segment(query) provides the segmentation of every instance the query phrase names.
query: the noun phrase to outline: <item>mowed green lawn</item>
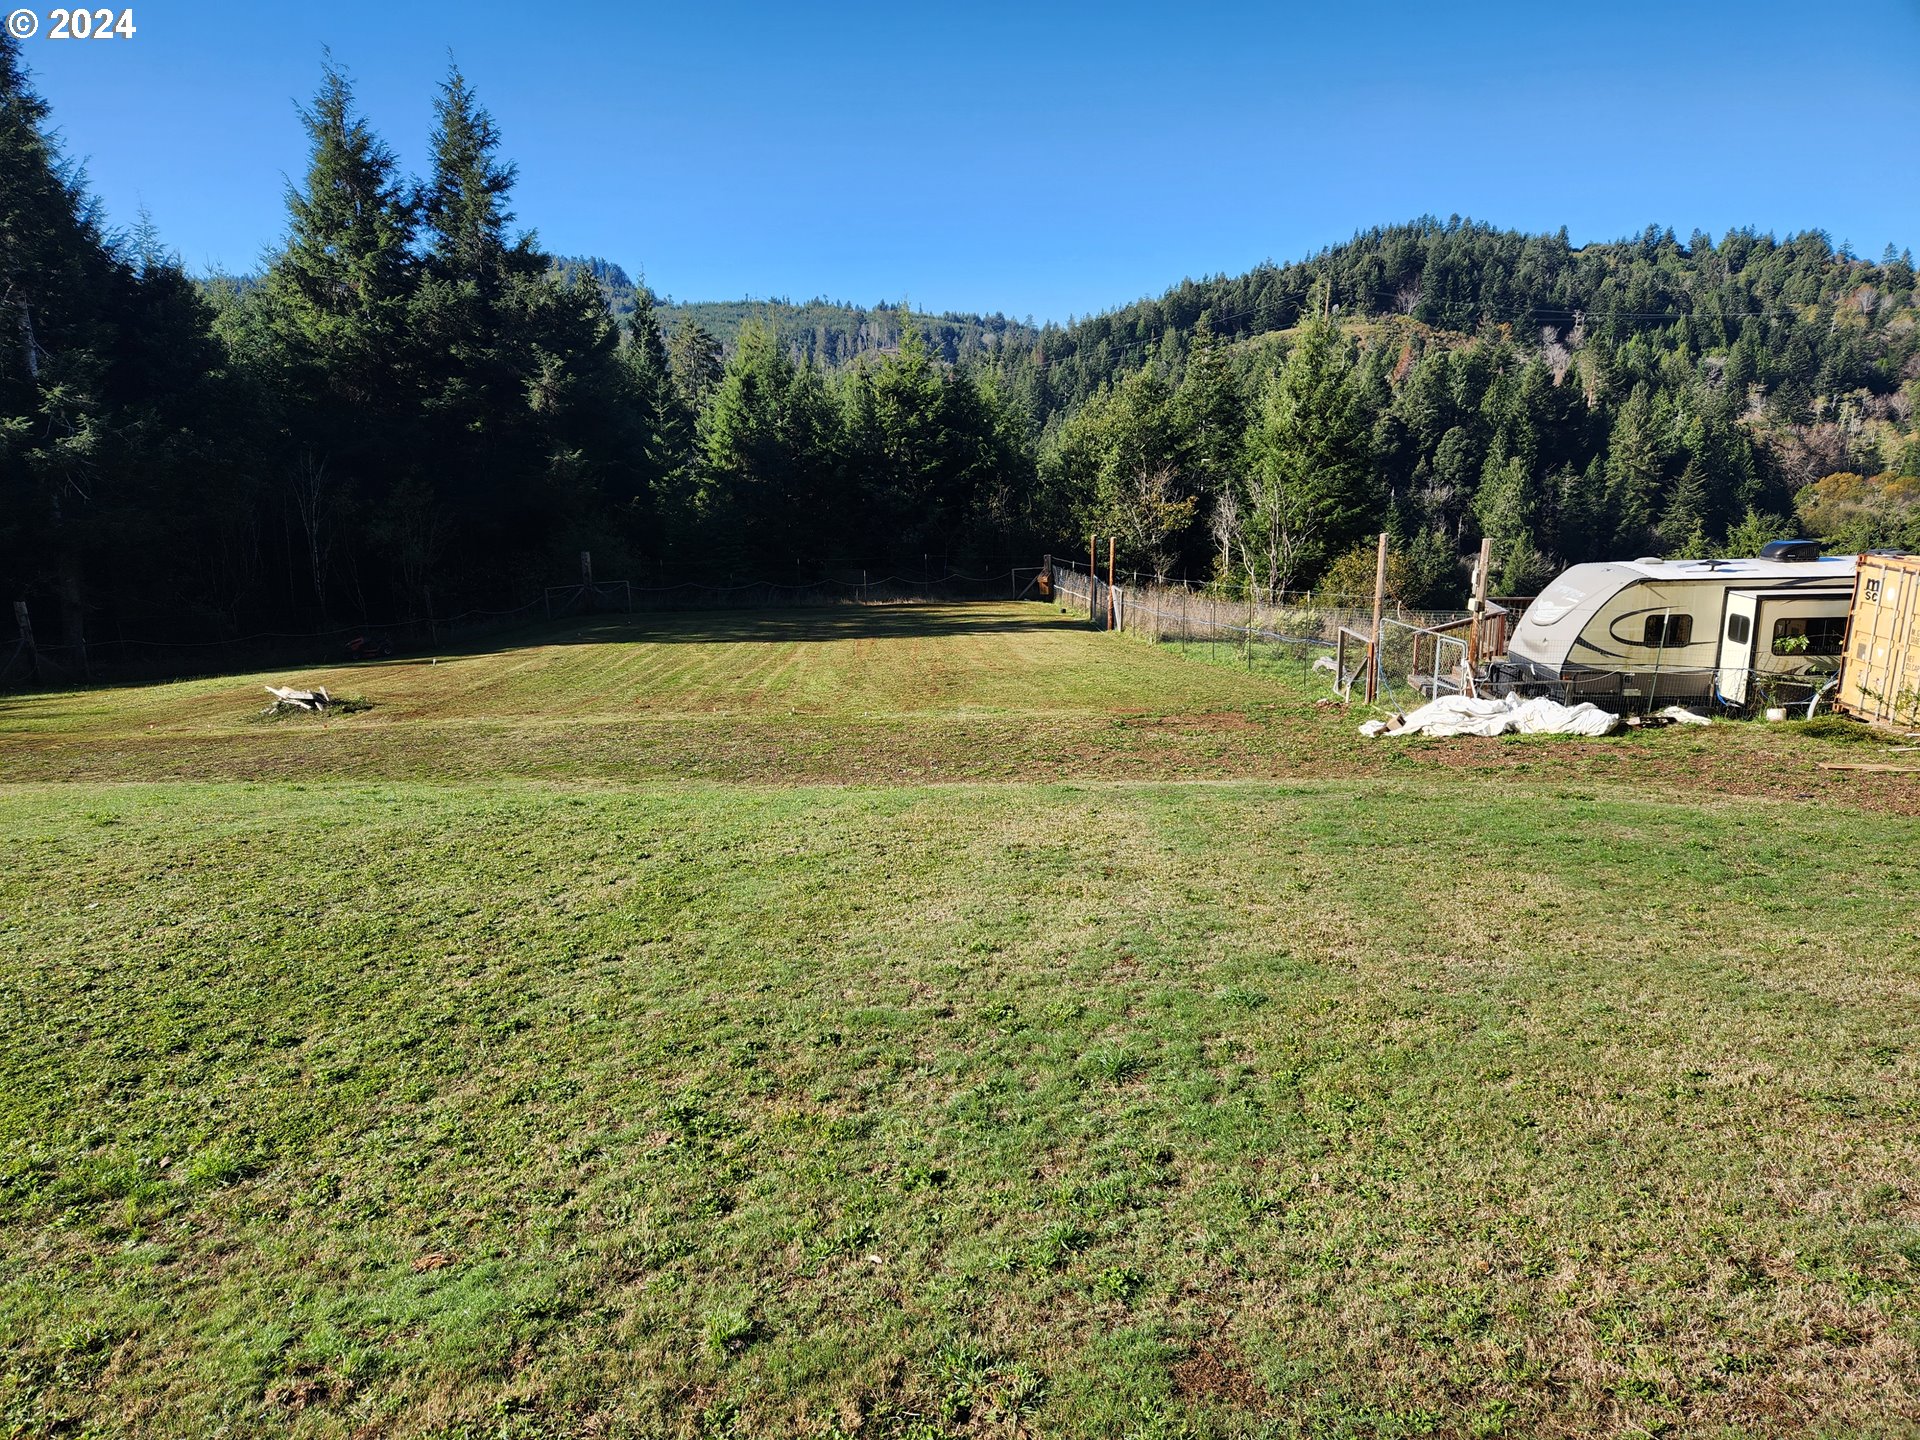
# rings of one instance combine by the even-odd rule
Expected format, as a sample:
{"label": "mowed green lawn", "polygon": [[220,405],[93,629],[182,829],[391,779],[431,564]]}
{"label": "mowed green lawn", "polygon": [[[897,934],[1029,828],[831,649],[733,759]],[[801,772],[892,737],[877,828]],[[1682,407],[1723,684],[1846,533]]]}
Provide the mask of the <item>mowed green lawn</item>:
{"label": "mowed green lawn", "polygon": [[[563,632],[485,656],[0,701],[0,1435],[613,1436],[1899,1435],[1920,1428],[1920,833],[1911,775],[1814,769],[1869,749],[1749,727],[1589,742],[1368,745],[1301,674],[1261,672],[1087,632],[1037,605],[674,618]],[[257,722],[261,679],[319,680],[376,708],[332,721]]]}
{"label": "mowed green lawn", "polygon": [[[459,655],[0,700],[0,761],[20,778],[95,779],[310,777],[491,778],[501,774],[623,780],[715,773],[731,779],[783,781],[926,773],[1021,778],[1032,764],[1073,763],[1091,730],[1096,750],[1134,750],[1128,724],[1173,711],[1196,717],[1203,736],[1223,723],[1245,729],[1244,709],[1297,700],[1228,667],[1183,665],[1145,646],[1116,646],[1075,619],[1042,605],[880,607],[618,618],[551,630],[523,642]],[[319,725],[262,725],[263,684],[291,682],[373,700],[376,708]],[[1152,774],[1174,761],[1156,752]]]}

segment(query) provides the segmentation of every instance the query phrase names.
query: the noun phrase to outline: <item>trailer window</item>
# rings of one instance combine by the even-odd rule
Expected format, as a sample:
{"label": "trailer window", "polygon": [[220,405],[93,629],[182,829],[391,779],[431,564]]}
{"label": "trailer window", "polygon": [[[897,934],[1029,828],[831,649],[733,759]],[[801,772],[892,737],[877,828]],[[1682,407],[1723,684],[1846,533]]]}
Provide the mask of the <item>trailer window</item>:
{"label": "trailer window", "polygon": [[1727,641],[1738,646],[1745,644],[1751,635],[1752,622],[1749,616],[1742,614],[1729,615],[1726,634]]}
{"label": "trailer window", "polygon": [[1646,618],[1642,644],[1648,648],[1679,647],[1689,643],[1691,636],[1692,616],[1688,614],[1668,614],[1664,615],[1650,615]]}
{"label": "trailer window", "polygon": [[1788,617],[1776,621],[1773,629],[1772,652],[1778,656],[1798,654],[1812,656],[1838,656],[1843,654],[1847,620],[1844,616]]}

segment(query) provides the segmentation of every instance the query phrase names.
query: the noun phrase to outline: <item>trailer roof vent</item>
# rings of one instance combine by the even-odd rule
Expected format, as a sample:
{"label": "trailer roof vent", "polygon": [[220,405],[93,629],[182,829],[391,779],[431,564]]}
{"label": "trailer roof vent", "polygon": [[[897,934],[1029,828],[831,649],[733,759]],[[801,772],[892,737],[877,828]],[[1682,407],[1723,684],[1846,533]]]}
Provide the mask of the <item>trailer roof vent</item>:
{"label": "trailer roof vent", "polygon": [[1799,539],[1779,539],[1766,543],[1761,549],[1759,559],[1792,563],[1812,562],[1821,558],[1821,547],[1818,541]]}

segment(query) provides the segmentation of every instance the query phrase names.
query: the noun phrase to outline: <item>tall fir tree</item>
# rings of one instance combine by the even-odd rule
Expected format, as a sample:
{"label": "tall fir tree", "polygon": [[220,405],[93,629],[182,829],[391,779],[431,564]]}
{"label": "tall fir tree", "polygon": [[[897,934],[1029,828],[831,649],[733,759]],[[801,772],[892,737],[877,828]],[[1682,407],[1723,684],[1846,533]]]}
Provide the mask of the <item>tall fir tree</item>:
{"label": "tall fir tree", "polygon": [[700,419],[701,471],[694,505],[709,556],[735,574],[785,575],[796,562],[817,557],[822,514],[814,502],[830,462],[835,419],[814,371],[796,368],[768,327],[748,323]]}
{"label": "tall fir tree", "polygon": [[[289,234],[237,328],[242,357],[260,376],[287,442],[273,463],[283,477],[285,509],[301,538],[311,602],[324,617],[336,599],[335,560],[355,509],[381,506],[417,467],[421,453],[411,423],[417,377],[410,362],[408,308],[414,282],[415,207],[392,152],[354,108],[351,83],[329,57],[316,98],[300,115],[312,146],[304,182],[288,189]],[[365,586],[354,582],[339,596],[365,608]]]}
{"label": "tall fir tree", "polygon": [[[1174,395],[1171,418],[1177,434],[1184,480],[1181,489],[1195,500],[1196,513],[1214,514],[1223,506],[1237,513],[1245,499],[1244,444],[1248,408],[1225,346],[1214,335],[1210,312],[1203,311],[1196,321],[1181,380]],[[1184,537],[1182,568],[1203,572],[1211,545],[1191,533]]]}
{"label": "tall fir tree", "polygon": [[72,647],[85,646],[86,559],[103,494],[100,469],[108,454],[112,423],[105,397],[116,336],[110,304],[128,279],[103,238],[96,210],[79,177],[64,163],[47,128],[48,108],[30,86],[20,60],[18,41],[0,35],[0,256],[0,456],[0,558],[17,594],[38,593],[53,600],[60,614],[59,637]]}
{"label": "tall fir tree", "polygon": [[1246,547],[1253,560],[1255,585],[1271,594],[1310,582],[1324,565],[1360,536],[1377,513],[1379,497],[1371,465],[1371,427],[1356,385],[1354,344],[1327,315],[1324,291],[1316,290],[1309,303],[1309,314],[1281,370],[1265,386],[1248,436],[1250,481]]}
{"label": "tall fir tree", "polygon": [[696,415],[703,409],[723,373],[722,347],[718,339],[697,321],[689,317],[681,320],[674,328],[668,342],[668,351],[674,383],[684,405]]}
{"label": "tall fir tree", "polygon": [[1644,380],[1636,385],[1616,418],[1609,437],[1606,466],[1607,482],[1607,509],[1613,521],[1613,547],[1626,554],[1645,554],[1655,541],[1654,527],[1662,484],[1664,459],[1648,384]]}

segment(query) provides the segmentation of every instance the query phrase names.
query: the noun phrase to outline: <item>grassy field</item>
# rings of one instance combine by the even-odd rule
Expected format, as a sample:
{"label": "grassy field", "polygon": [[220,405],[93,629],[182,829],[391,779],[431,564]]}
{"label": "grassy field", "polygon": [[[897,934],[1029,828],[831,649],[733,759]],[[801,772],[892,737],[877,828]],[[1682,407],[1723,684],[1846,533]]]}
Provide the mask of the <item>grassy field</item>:
{"label": "grassy field", "polygon": [[[1755,725],[1591,741],[1365,742],[1306,676],[1095,635],[1040,606],[673,618],[551,632],[487,655],[0,700],[0,1435],[655,1436],[1914,1435],[1920,1422],[1920,775],[1818,769],[1820,761],[1909,757]],[[374,708],[328,721],[258,719],[262,680],[320,681]]]}

